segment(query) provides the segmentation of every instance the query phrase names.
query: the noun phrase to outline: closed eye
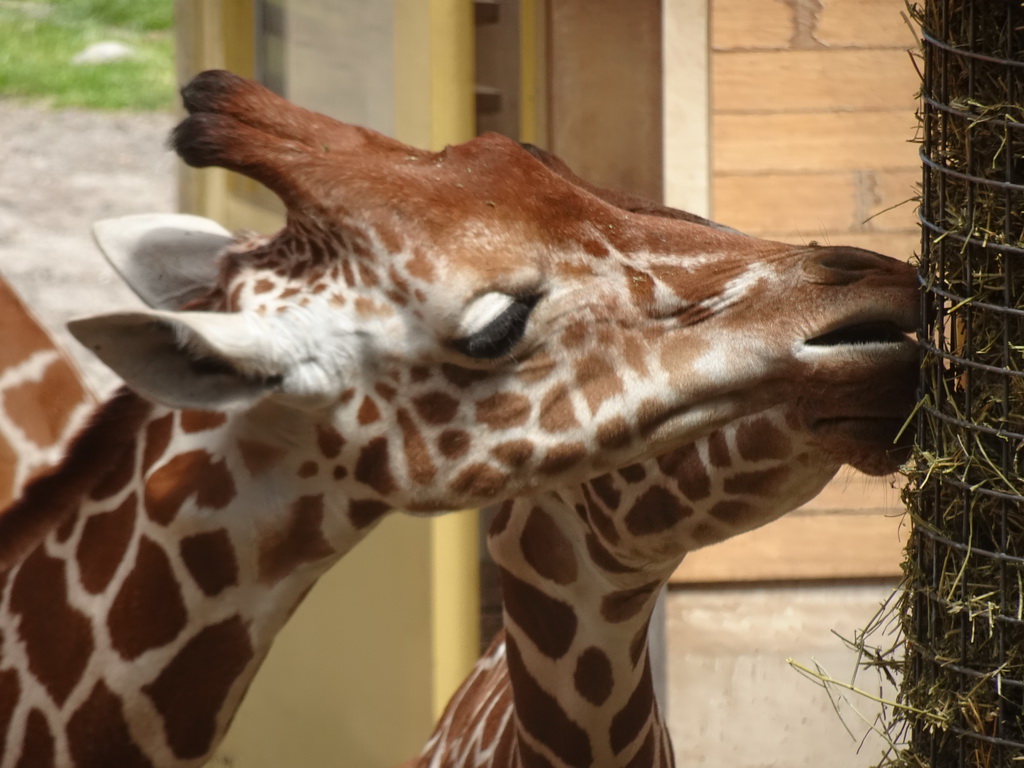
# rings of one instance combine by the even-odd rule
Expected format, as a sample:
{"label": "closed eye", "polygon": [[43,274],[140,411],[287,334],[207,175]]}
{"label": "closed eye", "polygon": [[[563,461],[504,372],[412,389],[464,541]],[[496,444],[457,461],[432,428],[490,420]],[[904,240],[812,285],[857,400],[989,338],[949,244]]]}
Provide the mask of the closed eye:
{"label": "closed eye", "polygon": [[540,298],[539,294],[520,298],[501,293],[490,293],[478,298],[468,309],[459,329],[466,334],[452,341],[452,347],[466,356],[478,359],[495,359],[509,354],[521,340],[526,330],[530,315]]}

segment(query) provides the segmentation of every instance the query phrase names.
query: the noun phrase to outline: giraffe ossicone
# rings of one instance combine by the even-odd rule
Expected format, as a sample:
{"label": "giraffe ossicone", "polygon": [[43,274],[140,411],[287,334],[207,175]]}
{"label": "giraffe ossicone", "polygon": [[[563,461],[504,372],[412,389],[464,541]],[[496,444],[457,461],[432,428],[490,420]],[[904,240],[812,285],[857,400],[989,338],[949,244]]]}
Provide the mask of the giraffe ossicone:
{"label": "giraffe ossicone", "polygon": [[[394,508],[429,513],[519,499],[525,515],[508,508],[502,531],[519,531],[514,544],[491,544],[507,576],[511,678],[516,697],[539,705],[573,742],[553,750],[535,721],[503,734],[525,765],[568,764],[646,754],[643,686],[626,671],[644,667],[642,624],[647,592],[682,541],[702,543],[763,521],[739,503],[710,507],[702,526],[676,527],[693,516],[678,494],[706,499],[700,467],[721,459],[734,466],[805,459],[814,469],[778,475],[787,503],[844,463],[881,473],[899,461],[890,446],[913,399],[915,347],[903,334],[916,324],[915,280],[906,266],[856,249],[798,247],[748,238],[690,216],[585,185],[552,157],[493,134],[432,153],[294,106],[257,84],[225,72],[206,72],[182,90],[188,114],[171,141],[187,164],[236,170],[270,187],[287,205],[287,225],[277,234],[233,239],[206,269],[201,262],[224,235],[213,226],[195,243],[196,263],[185,269],[152,261],[153,253],[177,252],[183,241],[178,223],[143,224],[132,235],[98,234],[120,252],[121,270],[156,308],[77,320],[72,331],[131,386],[103,405],[58,468],[29,487],[22,499],[0,515],[0,738],[4,745],[0,766],[200,766],[217,744],[274,637],[314,582]],[[592,723],[533,677],[536,663],[559,679],[568,653],[582,678],[613,681],[588,688],[593,715],[606,716],[593,700],[619,708],[615,743],[598,745]],[[614,626],[614,643],[575,630],[596,600],[599,620],[588,627]],[[592,569],[621,576],[623,587],[595,598]],[[770,449],[743,425],[751,422],[786,439],[787,452]],[[677,485],[648,484],[636,462],[655,462]],[[752,468],[730,486],[734,492],[773,484]],[[628,663],[617,652],[630,632]],[[613,510],[630,499],[621,522]]]}

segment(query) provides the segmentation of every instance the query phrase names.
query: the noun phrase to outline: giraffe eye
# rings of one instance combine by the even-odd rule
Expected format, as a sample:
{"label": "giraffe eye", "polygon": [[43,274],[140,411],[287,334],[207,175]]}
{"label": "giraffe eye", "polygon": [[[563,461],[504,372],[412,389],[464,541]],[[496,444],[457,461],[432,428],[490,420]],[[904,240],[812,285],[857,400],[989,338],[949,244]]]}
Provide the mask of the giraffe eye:
{"label": "giraffe eye", "polygon": [[460,327],[463,334],[452,342],[452,346],[464,355],[479,359],[494,359],[507,355],[524,336],[530,314],[541,297],[537,295],[520,298],[501,293],[489,293],[474,301],[467,310]]}

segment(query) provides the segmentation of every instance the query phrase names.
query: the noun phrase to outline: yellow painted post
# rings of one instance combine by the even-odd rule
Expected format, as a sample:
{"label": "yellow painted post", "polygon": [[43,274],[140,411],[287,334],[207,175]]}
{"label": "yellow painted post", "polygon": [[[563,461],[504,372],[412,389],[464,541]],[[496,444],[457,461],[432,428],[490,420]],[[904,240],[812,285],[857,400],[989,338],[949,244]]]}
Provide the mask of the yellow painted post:
{"label": "yellow painted post", "polygon": [[[175,0],[174,6],[176,39],[176,70],[178,84],[186,83],[199,69],[222,67],[220,24],[222,15],[221,0]],[[198,172],[179,163],[178,168],[178,208],[184,212],[201,213],[222,221],[223,194],[226,189],[226,172],[218,170],[208,173]]]}
{"label": "yellow painted post", "polygon": [[432,701],[434,722],[441,715],[448,701],[472,667],[479,655],[479,602],[478,515],[475,509],[452,514],[430,521],[431,535],[432,616],[433,660]]}
{"label": "yellow painted post", "polygon": [[447,144],[465,141],[473,136],[475,126],[473,54],[474,25],[472,4],[457,0],[395,0],[395,77],[396,137],[413,145],[436,150]]}
{"label": "yellow painted post", "polygon": [[[472,138],[475,127],[473,52],[474,29],[472,4],[457,0],[395,0],[396,132],[398,139],[434,150]],[[429,521],[432,549],[433,612],[432,625],[434,678],[433,685],[434,713],[437,717],[478,656],[479,626],[478,519],[475,512],[464,512]]]}
{"label": "yellow painted post", "polygon": [[[421,748],[440,712],[477,657],[479,644],[478,529],[476,512],[459,512],[431,520],[394,514],[319,582],[280,636],[211,765],[256,768],[351,766],[385,768],[409,758]],[[435,149],[470,138],[474,134],[473,9],[465,0],[394,0],[390,18],[395,65],[391,93],[382,87],[378,97],[394,99],[394,136],[413,145]],[[254,73],[254,20],[251,0],[176,0],[180,76],[183,82],[202,69],[222,66],[246,75]],[[187,210],[216,218],[229,227],[269,230],[280,224],[279,210],[247,180],[221,171],[183,174],[180,199]],[[325,0],[285,0],[285,13],[298,10],[338,24],[339,7]],[[351,27],[340,27],[336,39],[353,34]]]}
{"label": "yellow painted post", "polygon": [[519,137],[521,141],[546,146],[547,142],[547,96],[545,64],[546,58],[546,0],[520,0],[519,18],[520,22],[520,96]]}

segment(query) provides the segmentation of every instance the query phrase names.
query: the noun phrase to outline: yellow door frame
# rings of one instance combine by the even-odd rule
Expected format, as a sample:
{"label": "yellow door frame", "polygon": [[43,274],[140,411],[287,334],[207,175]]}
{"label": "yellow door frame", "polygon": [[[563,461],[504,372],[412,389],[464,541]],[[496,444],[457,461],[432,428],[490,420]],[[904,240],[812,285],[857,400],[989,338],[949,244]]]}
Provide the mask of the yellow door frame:
{"label": "yellow door frame", "polygon": [[[479,645],[478,529],[476,512],[461,512],[428,520],[393,514],[320,582],[280,636],[211,765],[277,768],[282,765],[387,767],[412,756],[422,746],[443,707],[477,658]],[[472,5],[461,0],[393,0],[395,137],[414,145],[434,149],[471,138],[474,132]],[[255,71],[255,15],[252,0],[175,0],[179,80],[182,84],[204,68],[225,68],[251,77]],[[220,169],[181,169],[180,208],[213,218],[228,227],[272,231],[282,224],[280,204],[254,183]]]}

